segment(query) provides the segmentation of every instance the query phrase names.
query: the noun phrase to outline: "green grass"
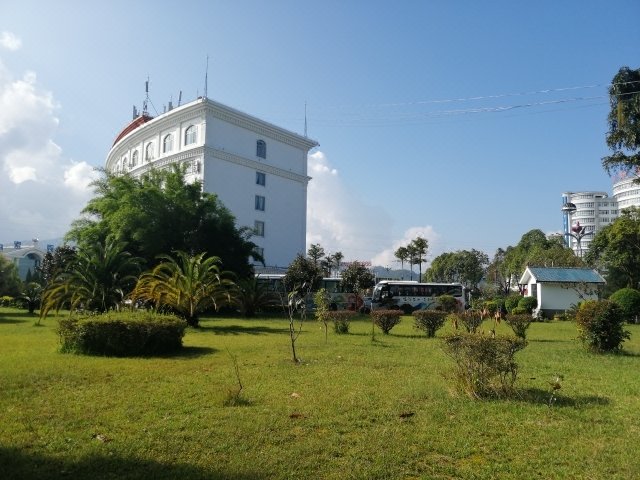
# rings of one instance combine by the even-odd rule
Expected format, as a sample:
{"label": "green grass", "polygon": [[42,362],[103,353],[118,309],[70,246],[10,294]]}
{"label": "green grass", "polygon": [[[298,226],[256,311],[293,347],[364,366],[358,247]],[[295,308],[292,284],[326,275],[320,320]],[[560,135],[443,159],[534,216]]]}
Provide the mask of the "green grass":
{"label": "green grass", "polygon": [[[640,461],[636,447],[640,434],[640,326],[627,326],[632,334],[621,355],[592,355],[578,345],[574,323],[533,323],[528,332],[529,346],[516,356],[520,366],[517,399],[476,401],[454,394],[446,377],[452,364],[440,347],[442,329],[433,340],[416,330],[408,316],[386,336],[377,331],[375,341],[371,340],[371,324],[366,316],[352,323],[350,335],[330,334],[326,344],[320,324],[307,320],[297,344],[301,365],[292,364],[286,319],[205,318],[200,330],[188,330],[182,355],[162,358],[106,358],[57,353],[56,318],[47,318],[41,326],[34,326],[34,317],[12,309],[0,309],[0,477],[10,479],[92,478],[97,479],[324,478],[328,479],[411,478],[542,478],[627,479],[640,477]],[[243,385],[242,406],[223,407],[227,392],[237,386],[233,356],[236,360]],[[549,408],[550,382],[557,373],[565,376],[557,401]],[[500,324],[499,331],[507,333],[509,328]]]}

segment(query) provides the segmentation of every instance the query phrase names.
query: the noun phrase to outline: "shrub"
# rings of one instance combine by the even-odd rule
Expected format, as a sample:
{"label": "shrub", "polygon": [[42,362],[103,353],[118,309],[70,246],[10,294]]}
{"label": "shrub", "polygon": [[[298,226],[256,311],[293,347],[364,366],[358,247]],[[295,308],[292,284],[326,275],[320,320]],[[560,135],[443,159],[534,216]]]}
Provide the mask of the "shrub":
{"label": "shrub", "polygon": [[356,315],[356,311],[342,310],[332,311],[328,312],[328,318],[332,321],[334,325],[334,329],[335,333],[340,334],[345,334],[349,332],[350,322],[355,315]]}
{"label": "shrub", "polygon": [[456,313],[450,314],[447,318],[451,321],[456,331],[460,325],[469,333],[475,333],[482,324],[484,320],[480,312],[476,310],[470,309],[472,310],[467,310],[461,313]]}
{"label": "shrub", "polygon": [[517,307],[519,302],[521,298],[523,298],[521,295],[517,294],[511,294],[505,298],[504,301],[504,306],[507,311],[507,313],[512,313],[512,310]]}
{"label": "shrub", "polygon": [[537,307],[537,298],[535,297],[521,297],[519,301],[517,306],[518,308],[522,308],[526,310],[526,313],[532,313],[535,308]]}
{"label": "shrub", "polygon": [[103,314],[77,317],[68,317],[59,321],[58,333],[61,341],[61,351],[83,354],[115,356],[139,356],[171,353],[178,350],[182,347],[182,339],[187,325],[185,321],[175,316],[142,311],[128,312],[120,312],[110,311]]}
{"label": "shrub", "polygon": [[429,338],[433,338],[437,330],[443,326],[447,316],[447,312],[432,310],[419,310],[412,313],[415,319],[415,327],[424,331]]}
{"label": "shrub", "polygon": [[496,314],[499,310],[500,305],[496,301],[491,300],[483,302],[482,307],[485,312],[486,316],[492,316]]}
{"label": "shrub", "polygon": [[401,319],[402,312],[399,310],[375,310],[370,312],[371,317],[372,316],[374,324],[382,330],[384,334],[388,334],[393,327],[400,323]]}
{"label": "shrub", "polygon": [[533,320],[532,314],[525,313],[520,314],[507,314],[505,318],[505,322],[510,326],[516,336],[524,340],[526,339],[526,332],[530,325]]}
{"label": "shrub", "polygon": [[0,298],[0,306],[5,307],[12,307],[16,306],[16,302],[15,298],[11,296],[6,295],[1,297]]}
{"label": "shrub", "polygon": [[517,306],[511,310],[511,314],[516,315],[526,314],[531,315],[531,313],[528,309],[524,307]]}
{"label": "shrub", "polygon": [[454,312],[460,309],[460,305],[454,296],[450,295],[442,295],[437,298],[438,304],[439,309],[449,313]]}
{"label": "shrub", "polygon": [[455,363],[453,378],[457,390],[473,398],[480,398],[494,396],[508,396],[514,393],[514,386],[517,376],[518,366],[514,359],[515,354],[526,346],[526,341],[519,338],[500,336],[495,337],[468,333],[456,333],[444,337],[444,352],[453,359]]}
{"label": "shrub", "polygon": [[622,288],[613,293],[609,298],[609,300],[619,305],[621,309],[626,321],[631,322],[637,321],[637,317],[640,312],[640,291],[632,288]]}
{"label": "shrub", "polygon": [[623,328],[624,322],[624,316],[620,307],[616,303],[606,300],[600,301],[590,300],[582,303],[576,315],[576,320],[580,340],[591,350],[595,352],[615,352],[620,350],[623,342],[630,337],[630,333]]}

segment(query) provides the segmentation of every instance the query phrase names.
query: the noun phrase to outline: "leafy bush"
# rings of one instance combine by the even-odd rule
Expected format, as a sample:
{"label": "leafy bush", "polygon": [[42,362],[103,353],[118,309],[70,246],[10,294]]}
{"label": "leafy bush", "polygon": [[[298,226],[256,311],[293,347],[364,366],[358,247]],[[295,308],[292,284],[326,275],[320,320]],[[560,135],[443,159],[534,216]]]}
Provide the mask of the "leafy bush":
{"label": "leafy bush", "polygon": [[328,318],[332,321],[334,325],[334,329],[335,333],[340,334],[345,334],[349,332],[350,322],[355,315],[356,315],[356,311],[342,310],[332,311],[328,312]]}
{"label": "leafy bush", "polygon": [[500,307],[499,303],[493,300],[487,300],[489,301],[484,301],[482,305],[482,309],[484,310],[486,316],[492,316],[496,314],[499,310],[499,306]]}
{"label": "leafy bush", "polygon": [[511,314],[515,315],[519,315],[526,314],[531,315],[531,311],[528,308],[517,306],[511,310]]}
{"label": "leafy bush", "polygon": [[512,310],[517,307],[519,302],[521,298],[523,298],[521,295],[516,293],[517,294],[511,294],[507,296],[504,300],[504,306],[507,311],[507,313],[512,313]]}
{"label": "leafy bush", "polygon": [[526,339],[526,332],[530,325],[533,320],[532,314],[525,313],[520,314],[507,314],[505,318],[505,322],[510,326],[516,336],[524,340]]}
{"label": "leafy bush", "polygon": [[110,311],[103,314],[77,317],[68,317],[59,321],[58,333],[61,341],[61,351],[83,354],[115,356],[139,356],[171,353],[182,348],[182,339],[187,325],[185,321],[175,316],[142,311],[128,312],[120,312]]}
{"label": "leafy bush", "polygon": [[609,298],[609,300],[619,305],[621,309],[626,321],[631,322],[637,321],[637,317],[640,313],[640,291],[632,288],[622,288],[613,293]]}
{"label": "leafy bush", "polygon": [[518,308],[522,308],[526,310],[527,313],[532,313],[533,311],[537,306],[537,298],[535,297],[521,297],[518,303]]}
{"label": "leafy bush", "polygon": [[1,297],[0,298],[0,306],[5,307],[15,307],[16,305],[16,300],[15,298],[11,296],[6,295]]}
{"label": "leafy bush", "polygon": [[375,310],[370,312],[371,317],[372,316],[374,324],[382,330],[384,334],[388,334],[393,327],[400,323],[401,319],[402,312],[399,310]]}
{"label": "leafy bush", "polygon": [[526,341],[519,338],[503,336],[488,336],[479,334],[463,333],[455,333],[444,337],[444,352],[453,359],[455,363],[453,378],[456,388],[462,393],[474,398],[480,398],[494,396],[508,396],[514,393],[514,386],[517,376],[518,366],[514,359],[515,354],[526,346]]}
{"label": "leafy bush", "polygon": [[460,325],[469,333],[475,333],[482,324],[484,320],[480,312],[476,310],[471,309],[465,311],[461,313],[452,313],[447,317],[451,322],[456,330],[458,329]]}
{"label": "leafy bush", "polygon": [[438,305],[439,309],[449,313],[457,311],[460,307],[460,305],[454,296],[450,295],[442,295],[437,297]]}
{"label": "leafy bush", "polygon": [[576,321],[580,340],[591,350],[595,352],[615,352],[620,350],[623,342],[630,337],[630,333],[623,328],[624,322],[624,316],[620,307],[616,303],[606,300],[600,301],[590,300],[582,303],[576,315]]}
{"label": "leafy bush", "polygon": [[419,310],[412,313],[415,319],[415,327],[424,331],[429,338],[434,338],[436,331],[444,325],[447,314],[446,312],[434,310]]}

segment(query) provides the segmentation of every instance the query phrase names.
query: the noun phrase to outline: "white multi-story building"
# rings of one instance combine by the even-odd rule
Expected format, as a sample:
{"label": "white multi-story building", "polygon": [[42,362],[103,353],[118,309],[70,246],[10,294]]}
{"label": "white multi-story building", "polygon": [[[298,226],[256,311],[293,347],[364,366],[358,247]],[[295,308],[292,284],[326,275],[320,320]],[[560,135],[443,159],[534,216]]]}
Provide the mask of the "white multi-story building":
{"label": "white multi-story building", "polygon": [[310,178],[307,174],[307,157],[309,150],[317,146],[317,142],[201,96],[194,101],[172,109],[154,118],[144,114],[135,118],[117,137],[106,159],[106,170],[113,172],[127,172],[138,177],[153,168],[163,168],[176,163],[187,164],[187,180],[200,180],[204,191],[214,193],[233,214],[239,227],[247,226],[253,229],[254,235],[251,240],[258,246],[267,266],[287,267],[298,253],[305,253],[306,235],[307,187]]}
{"label": "white multi-story building", "polygon": [[613,183],[613,196],[617,201],[619,210],[635,206],[636,207],[640,206],[640,184],[638,183],[639,177],[637,176],[628,176],[623,174],[616,176],[617,180]]}
{"label": "white multi-story building", "polygon": [[566,192],[562,194],[563,208],[563,232],[568,246],[573,249],[576,255],[580,256],[587,251],[595,233],[605,226],[609,225],[618,215],[618,201],[614,198],[610,198],[606,192],[585,191],[581,192]]}

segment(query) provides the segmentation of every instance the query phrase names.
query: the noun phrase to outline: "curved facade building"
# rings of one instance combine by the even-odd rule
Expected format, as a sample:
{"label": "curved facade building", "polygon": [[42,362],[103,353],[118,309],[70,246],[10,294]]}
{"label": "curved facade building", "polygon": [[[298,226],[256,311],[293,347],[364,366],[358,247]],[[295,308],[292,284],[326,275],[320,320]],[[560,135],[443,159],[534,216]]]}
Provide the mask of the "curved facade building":
{"label": "curved facade building", "polygon": [[298,253],[304,254],[306,242],[307,185],[310,179],[307,175],[307,157],[309,150],[317,146],[317,142],[203,97],[192,102],[170,110],[154,118],[144,114],[134,119],[117,137],[106,159],[106,170],[113,172],[126,172],[139,177],[154,168],[164,168],[177,163],[186,165],[188,181],[201,180],[205,192],[215,193],[224,205],[234,214],[238,227],[247,226],[254,230],[252,241],[258,245],[268,267],[287,267]]}
{"label": "curved facade building", "polygon": [[638,183],[639,177],[635,176],[621,176],[613,185],[613,197],[617,200],[618,204],[619,210],[635,206],[640,207],[640,184]]}
{"label": "curved facade building", "polygon": [[605,226],[609,225],[618,215],[618,203],[615,198],[610,198],[606,192],[586,191],[582,192],[566,192],[562,194],[563,208],[563,234],[568,246],[573,249],[577,256],[581,256],[587,251],[596,232]]}

